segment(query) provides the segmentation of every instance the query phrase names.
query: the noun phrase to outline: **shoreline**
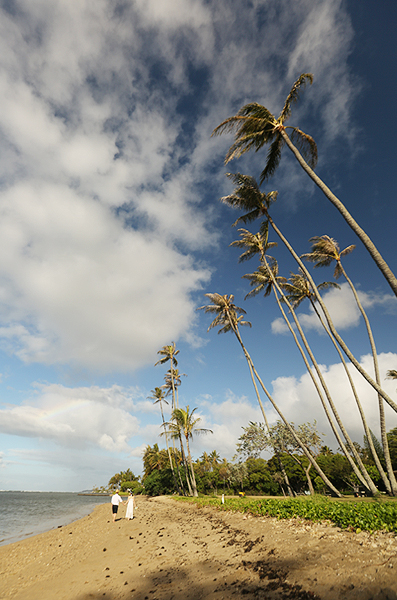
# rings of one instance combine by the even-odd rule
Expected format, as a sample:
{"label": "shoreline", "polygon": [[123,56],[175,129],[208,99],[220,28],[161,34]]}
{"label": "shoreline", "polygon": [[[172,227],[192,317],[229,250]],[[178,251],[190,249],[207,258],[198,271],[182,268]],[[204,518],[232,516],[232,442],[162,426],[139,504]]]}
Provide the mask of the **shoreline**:
{"label": "shoreline", "polygon": [[180,503],[168,497],[138,497],[134,520],[124,520],[125,506],[120,507],[116,523],[112,523],[110,504],[100,504],[88,515],[69,524],[0,548],[0,600],[7,600],[89,600],[146,600],[195,600],[199,598],[211,600],[245,597],[249,600],[285,598],[335,600],[389,600],[397,598],[397,537],[392,534],[353,534],[323,523],[311,523],[300,520],[282,520],[245,516],[240,513],[223,512],[187,503]]}
{"label": "shoreline", "polygon": [[84,517],[91,513],[97,505],[102,503],[107,504],[109,500],[108,497],[78,498],[78,493],[68,492],[64,493],[66,500],[62,498],[63,492],[5,492],[0,495],[0,502],[3,508],[0,520],[0,528],[1,534],[0,547],[4,547],[67,525]]}

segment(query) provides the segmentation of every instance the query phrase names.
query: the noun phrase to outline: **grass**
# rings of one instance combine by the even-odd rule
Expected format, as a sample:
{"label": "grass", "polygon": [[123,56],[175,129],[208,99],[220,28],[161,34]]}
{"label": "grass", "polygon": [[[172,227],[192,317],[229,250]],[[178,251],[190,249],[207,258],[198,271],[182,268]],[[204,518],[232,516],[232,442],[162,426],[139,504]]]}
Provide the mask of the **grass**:
{"label": "grass", "polygon": [[355,499],[332,499],[322,496],[291,498],[266,498],[256,499],[227,497],[223,505],[220,498],[214,497],[187,498],[178,497],[178,501],[188,501],[203,506],[212,506],[222,510],[228,510],[246,513],[256,516],[268,516],[280,519],[300,518],[314,522],[327,521],[341,528],[357,532],[366,531],[370,532],[383,531],[397,533],[397,502],[392,500],[374,499],[359,500]]}

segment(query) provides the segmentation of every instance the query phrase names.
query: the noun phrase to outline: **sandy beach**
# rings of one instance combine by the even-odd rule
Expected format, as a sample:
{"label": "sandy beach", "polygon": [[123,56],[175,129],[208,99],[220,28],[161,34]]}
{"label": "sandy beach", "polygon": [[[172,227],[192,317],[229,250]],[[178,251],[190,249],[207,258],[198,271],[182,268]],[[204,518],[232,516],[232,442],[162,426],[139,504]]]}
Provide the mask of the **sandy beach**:
{"label": "sandy beach", "polygon": [[247,599],[333,599],[388,600],[397,599],[397,537],[390,534],[353,534],[325,524],[247,517],[237,513],[227,513],[161,497],[157,498],[138,498],[135,518],[130,521],[124,520],[125,506],[120,507],[117,523],[112,523],[110,504],[98,505],[92,514],[71,524],[31,538],[0,548],[0,598],[18,600],[185,600],[202,599],[217,600],[243,597]]}

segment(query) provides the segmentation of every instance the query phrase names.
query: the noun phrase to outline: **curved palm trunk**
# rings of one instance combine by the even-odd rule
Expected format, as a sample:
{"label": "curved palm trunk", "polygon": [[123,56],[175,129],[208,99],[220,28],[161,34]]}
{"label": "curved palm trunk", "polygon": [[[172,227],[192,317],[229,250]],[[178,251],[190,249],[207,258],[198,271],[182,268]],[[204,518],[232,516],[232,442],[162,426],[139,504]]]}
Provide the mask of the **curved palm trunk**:
{"label": "curved palm trunk", "polygon": [[374,446],[372,437],[366,418],[362,405],[359,399],[355,385],[343,355],[333,336],[324,322],[313,301],[310,297],[310,302],[324,329],[331,340],[340,358],[349,381],[359,412],[363,425],[366,437],[367,437],[373,459],[384,484],[386,489],[389,494],[392,492],[390,483],[382,466]]}
{"label": "curved palm trunk", "polygon": [[[390,456],[389,447],[387,437],[385,416],[383,399],[378,392],[378,398],[380,421],[380,426],[382,443],[386,466],[387,471],[391,486],[393,495],[397,495],[397,482],[394,474]],[[373,358],[375,377],[377,383],[380,387],[380,375],[376,347],[368,317],[361,303],[356,290],[352,282],[346,273],[340,261],[339,264],[343,274],[351,289],[359,309],[364,319],[370,343]]]}
{"label": "curved palm trunk", "polygon": [[255,380],[251,365],[250,365],[249,361],[247,361],[249,368],[252,381],[256,394],[259,405],[265,422],[275,455],[278,461],[284,481],[288,491],[289,496],[293,498],[294,494],[290,485],[289,479],[284,466],[282,460],[278,451],[273,443],[272,436],[270,430],[269,424],[267,418],[260,396]]}
{"label": "curved palm trunk", "polygon": [[310,477],[309,472],[313,464],[309,463],[307,468],[304,468],[306,477],[307,479],[310,495],[314,495],[315,494],[312,482]]}
{"label": "curved palm trunk", "polygon": [[306,162],[298,150],[291,141],[284,128],[280,128],[280,133],[286,144],[293,153],[300,165],[309,176],[321,190],[327,198],[337,209],[351,228],[359,238],[367,249],[371,256],[389,284],[395,295],[397,295],[397,279],[369,237],[354,219],[344,205],[332,192],[310,167]]}
{"label": "curved palm trunk", "polygon": [[275,291],[276,300],[289,329],[301,354],[308,372],[313,382],[332,430],[346,458],[350,464],[354,472],[363,485],[374,495],[378,495],[378,490],[371,479],[365,467],[340,418],[321,372],[301,327],[299,322],[293,309],[275,280],[274,279],[273,285],[282,296],[291,313],[304,345],[308,353],[327,398],[328,402],[335,417],[338,425],[344,437],[360,468],[358,468],[343,442],[335,425],[322,394],[321,390],[309,364],[305,354],[287,317],[279,299]]}
{"label": "curved palm trunk", "polygon": [[274,230],[295,259],[298,264],[307,278],[320,305],[330,329],[334,337],[351,362],[364,378],[382,397],[391,407],[395,411],[397,412],[397,405],[386,393],[370,376],[360,364],[351,352],[335,328],[326,306],[325,305],[309,272],[300,258],[275,224],[266,210],[265,212],[268,220]]}
{"label": "curved palm trunk", "polygon": [[238,340],[249,365],[267,397],[293,437],[321,478],[330,490],[338,497],[342,497],[342,495],[329,480],[307,448],[301,441],[294,430],[284,416],[263,383],[253,364],[252,360],[243,343],[238,330],[233,325],[232,328]]}

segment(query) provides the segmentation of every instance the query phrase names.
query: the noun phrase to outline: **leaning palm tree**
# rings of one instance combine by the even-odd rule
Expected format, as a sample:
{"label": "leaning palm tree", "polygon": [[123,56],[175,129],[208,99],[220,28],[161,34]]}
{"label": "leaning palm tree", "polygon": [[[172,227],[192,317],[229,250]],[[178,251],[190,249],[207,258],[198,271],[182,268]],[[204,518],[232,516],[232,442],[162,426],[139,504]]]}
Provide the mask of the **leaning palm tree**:
{"label": "leaning palm tree", "polygon": [[[364,320],[370,344],[373,360],[376,383],[380,386],[381,382],[376,346],[368,317],[363,307],[358,294],[351,280],[348,276],[342,264],[342,258],[354,250],[355,245],[351,245],[341,251],[336,240],[326,235],[321,236],[314,236],[309,240],[312,244],[312,251],[300,257],[313,263],[315,268],[329,266],[335,261],[334,277],[337,279],[342,275],[346,280],[353,294],[357,305]],[[397,482],[394,474],[388,445],[384,407],[384,402],[382,397],[378,392],[378,401],[380,420],[380,426],[383,451],[385,459],[386,467],[392,490],[394,495],[397,495]]]}
{"label": "leaning palm tree", "polygon": [[[370,450],[374,460],[388,493],[391,493],[391,485],[383,468],[374,446],[365,414],[356,389],[354,382],[343,355],[333,336],[316,307],[316,297],[304,273],[299,268],[299,273],[292,273],[289,279],[282,287],[288,301],[295,310],[307,298],[325,331],[333,344],[339,356],[349,382],[362,421],[366,437],[369,441]],[[328,289],[332,287],[340,288],[335,282],[325,282],[317,285],[318,290]]]}
{"label": "leaning palm tree", "polygon": [[[235,132],[235,141],[230,148],[225,159],[225,163],[240,156],[251,149],[257,151],[265,145],[269,145],[266,164],[261,174],[261,183],[274,174],[281,160],[281,153],[284,145],[288,146],[300,165],[340,213],[365,246],[395,294],[397,295],[397,279],[370,238],[358,224],[343,204],[317,175],[314,170],[317,162],[317,147],[313,138],[296,127],[286,126],[286,122],[290,116],[292,104],[298,100],[300,91],[307,83],[312,83],[313,75],[309,73],[303,73],[294,84],[287,98],[278,119],[265,107],[257,103],[250,103],[242,107],[235,116],[230,117],[215,128],[212,135],[218,135],[226,132]],[[286,132],[291,129],[291,136]]]}
{"label": "leaning palm tree", "polygon": [[[314,467],[323,481],[337,496],[341,496],[340,492],[336,489],[323,472],[308,449],[303,444],[284,416],[265,386],[262,380],[256,370],[253,362],[242,340],[239,330],[239,325],[252,326],[249,322],[243,320],[245,312],[243,308],[237,307],[234,303],[234,295],[221,295],[217,293],[204,294],[213,303],[199,308],[209,313],[215,314],[215,318],[209,326],[208,331],[215,327],[220,327],[217,333],[233,332],[241,347],[249,367],[251,375],[254,374],[263,391],[297,443]],[[261,401],[260,406],[263,413],[264,411]]]}
{"label": "leaning palm tree", "polygon": [[254,220],[260,216],[264,216],[266,220],[266,224],[262,224],[261,229],[270,225],[293,257],[309,282],[325,317],[329,328],[332,334],[353,365],[370,385],[374,388],[391,407],[397,412],[397,405],[381,387],[365,370],[350,350],[335,328],[328,310],[324,303],[315,283],[306,267],[291,245],[274,222],[269,213],[270,204],[277,198],[277,192],[272,192],[268,194],[261,192],[258,184],[254,178],[240,173],[233,174],[229,173],[226,175],[238,186],[232,194],[221,198],[222,202],[226,203],[234,208],[238,208],[246,212],[237,219],[234,225],[240,222],[246,223]]}

